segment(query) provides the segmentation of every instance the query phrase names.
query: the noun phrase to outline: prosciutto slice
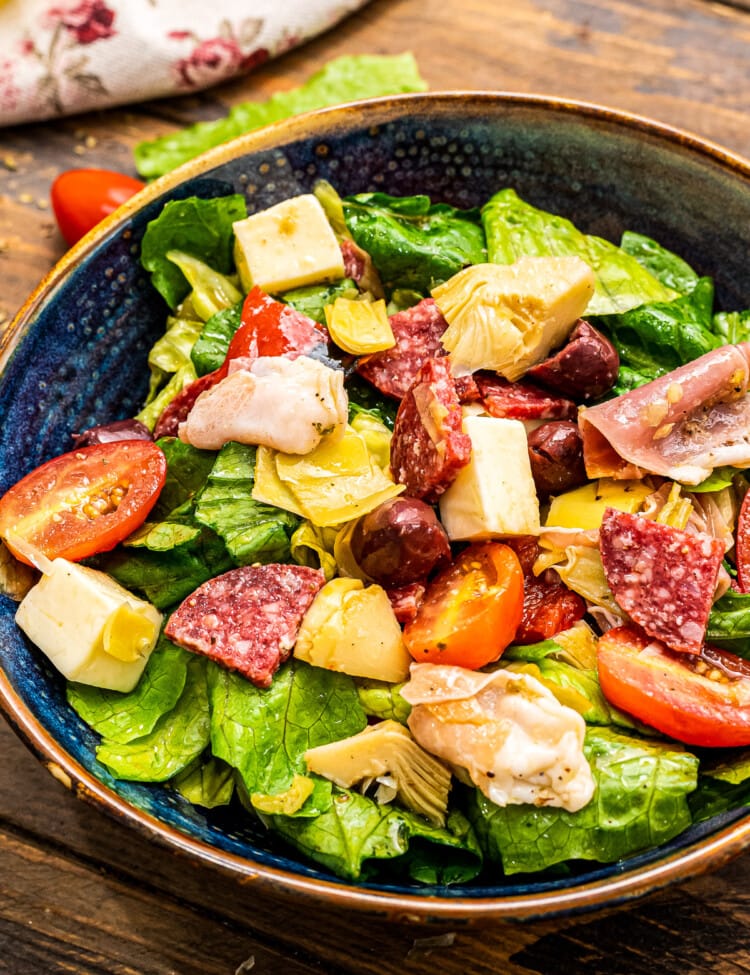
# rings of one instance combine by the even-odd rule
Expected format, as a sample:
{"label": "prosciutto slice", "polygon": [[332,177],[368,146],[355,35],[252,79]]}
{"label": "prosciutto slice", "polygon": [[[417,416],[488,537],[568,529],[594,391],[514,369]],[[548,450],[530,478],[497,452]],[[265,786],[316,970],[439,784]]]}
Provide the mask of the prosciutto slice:
{"label": "prosciutto slice", "polygon": [[579,412],[579,425],[583,436],[585,465],[589,477],[638,478],[650,472],[687,484],[698,484],[711,474],[714,468],[725,465],[743,468],[750,466],[750,396],[747,389],[750,376],[750,342],[719,348],[647,384],[611,400]]}

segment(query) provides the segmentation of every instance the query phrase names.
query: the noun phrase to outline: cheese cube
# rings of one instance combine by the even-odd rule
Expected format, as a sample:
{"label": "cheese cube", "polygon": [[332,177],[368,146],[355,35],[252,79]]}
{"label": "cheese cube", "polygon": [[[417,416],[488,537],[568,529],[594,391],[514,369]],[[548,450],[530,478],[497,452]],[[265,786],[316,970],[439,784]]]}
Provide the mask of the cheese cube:
{"label": "cheese cube", "polygon": [[341,279],[345,276],[341,249],[322,207],[314,195],[307,194],[288,199],[270,208],[233,224],[235,239],[234,256],[241,282],[247,292],[255,285],[272,294],[310,284]]}
{"label": "cheese cube", "polygon": [[19,606],[15,618],[18,625],[67,679],[107,689],[128,692],[136,686],[159,636],[162,617],[153,605],[134,596],[104,573],[58,558],[50,563],[48,572],[28,593]]}
{"label": "cheese cube", "polygon": [[454,482],[441,497],[439,503],[441,519],[449,538],[453,541],[512,536],[528,534],[537,535],[540,529],[539,505],[530,465],[525,427],[520,420],[466,415],[462,427],[473,443],[470,463],[460,470]]}

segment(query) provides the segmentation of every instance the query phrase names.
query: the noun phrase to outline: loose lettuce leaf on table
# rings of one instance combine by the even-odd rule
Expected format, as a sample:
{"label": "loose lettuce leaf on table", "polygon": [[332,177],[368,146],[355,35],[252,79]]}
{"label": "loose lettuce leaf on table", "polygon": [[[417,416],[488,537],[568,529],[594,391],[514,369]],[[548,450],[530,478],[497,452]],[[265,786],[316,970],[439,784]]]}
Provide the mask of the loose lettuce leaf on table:
{"label": "loose lettuce leaf on table", "polygon": [[497,806],[476,790],[472,797],[469,815],[488,858],[503,865],[504,873],[535,872],[569,860],[590,860],[612,862],[666,842],[688,827],[692,820],[686,797],[696,788],[698,758],[670,743],[627,736],[607,728],[588,727],[584,749],[598,788],[590,803],[574,814],[558,808],[525,805]]}
{"label": "loose lettuce leaf on table", "polygon": [[[304,754],[307,749],[356,734],[366,726],[366,717],[359,704],[355,687],[351,677],[309,666],[293,660],[277,671],[270,688],[258,688],[240,676],[215,666],[209,671],[209,690],[211,705],[211,742],[213,754],[238,770],[248,795],[281,796],[290,789],[296,775],[306,776],[307,770]],[[305,816],[316,816],[330,807],[331,782],[316,777],[312,794],[298,814]]]}
{"label": "loose lettuce leaf on table", "polygon": [[109,769],[115,777],[135,781],[163,782],[175,776],[201,755],[209,744],[210,728],[206,674],[207,660],[188,653],[186,684],[174,708],[160,717],[153,729],[146,735],[123,744],[105,738],[96,751],[97,759]]}
{"label": "loose lettuce leaf on table", "polygon": [[511,264],[523,256],[579,256],[593,269],[596,281],[596,291],[587,309],[587,315],[602,315],[622,312],[645,303],[669,301],[677,297],[677,292],[664,284],[632,256],[609,241],[582,233],[566,218],[537,209],[519,198],[515,191],[508,188],[497,193],[482,207],[482,219],[486,235],[488,260],[493,263]]}
{"label": "loose lettuce leaf on table", "polygon": [[198,258],[219,274],[229,274],[234,270],[233,247],[234,238],[232,223],[247,217],[247,204],[242,194],[204,199],[196,197],[168,202],[157,218],[149,222],[141,244],[141,264],[151,275],[152,283],[173,310],[190,293],[191,286],[180,268],[166,256],[169,251],[181,251]]}
{"label": "loose lettuce leaf on table", "polygon": [[283,509],[254,500],[252,494],[255,477],[256,447],[230,442],[221,449],[204,487],[196,501],[194,516],[197,522],[215,532],[224,542],[229,554],[237,565],[247,565],[257,562],[286,562],[290,556],[290,538],[301,521],[298,517]]}
{"label": "loose lettuce leaf on table", "polygon": [[103,737],[114,743],[125,744],[152,732],[159,719],[174,708],[183,691],[187,677],[188,653],[162,636],[152,654],[137,686],[130,692],[124,693],[71,682],[67,686],[67,700],[82,719]]}
{"label": "loose lettuce leaf on table", "polygon": [[433,287],[449,278],[467,265],[486,261],[485,241],[478,210],[462,211],[445,204],[432,204],[428,196],[394,197],[384,193],[364,193],[347,198],[343,202],[346,224],[355,242],[369,254],[380,276],[387,295],[398,289],[409,289],[426,296]]}
{"label": "loose lettuce leaf on table", "polygon": [[381,805],[359,793],[335,788],[330,809],[314,819],[273,816],[263,819],[267,824],[308,857],[326,867],[339,876],[355,880],[373,875],[379,862],[399,858],[404,873],[423,883],[445,885],[469,881],[478,875],[482,864],[482,854],[470,825],[460,812],[455,811],[450,814],[445,828],[432,827],[418,815],[392,805]]}
{"label": "loose lettuce leaf on table", "polygon": [[366,55],[344,56],[331,61],[299,87],[276,94],[264,102],[246,102],[233,107],[226,118],[200,123],[174,133],[137,145],[134,152],[137,170],[142,176],[151,179],[164,174],[208,149],[250,131],[297,114],[357,99],[426,90],[426,84],[420,76],[413,56],[409,53],[391,56]]}

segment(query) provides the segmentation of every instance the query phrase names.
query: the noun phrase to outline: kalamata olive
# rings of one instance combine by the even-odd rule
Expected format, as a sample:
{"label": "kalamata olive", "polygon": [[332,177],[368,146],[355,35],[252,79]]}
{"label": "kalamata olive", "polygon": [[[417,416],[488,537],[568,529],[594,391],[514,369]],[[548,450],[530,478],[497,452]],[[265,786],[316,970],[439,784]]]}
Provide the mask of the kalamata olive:
{"label": "kalamata olive", "polygon": [[583,458],[582,437],[576,424],[569,421],[551,421],[536,428],[528,437],[529,455],[533,477],[538,493],[543,499],[566,491],[586,483],[587,479]]}
{"label": "kalamata olive", "polygon": [[152,434],[144,424],[134,419],[125,419],[107,424],[92,427],[75,436],[74,449],[101,443],[106,443],[125,440],[152,440]]}
{"label": "kalamata olive", "polygon": [[371,512],[361,517],[353,529],[350,542],[353,557],[362,570],[377,582],[388,588],[403,586],[413,582],[423,581],[438,564],[451,558],[448,537],[431,507],[418,499],[401,496],[383,503]]}
{"label": "kalamata olive", "polygon": [[579,320],[568,341],[556,354],[528,370],[526,377],[539,383],[580,403],[590,402],[599,399],[615,385],[619,370],[619,356],[616,349],[608,339],[584,320]]}

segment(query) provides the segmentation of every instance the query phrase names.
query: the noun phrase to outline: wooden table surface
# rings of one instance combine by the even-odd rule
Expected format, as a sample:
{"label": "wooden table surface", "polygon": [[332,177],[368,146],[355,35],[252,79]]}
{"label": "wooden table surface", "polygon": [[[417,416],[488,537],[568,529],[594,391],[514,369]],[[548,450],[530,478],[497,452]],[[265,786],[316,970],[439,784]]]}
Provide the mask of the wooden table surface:
{"label": "wooden table surface", "polygon": [[[616,911],[553,922],[493,925],[479,930],[455,924],[440,930],[395,925],[260,896],[206,869],[190,866],[76,800],[40,766],[4,723],[0,720],[0,971],[20,975],[70,973],[133,975],[271,975],[355,975],[427,975],[437,970],[446,975],[566,975],[747,973],[750,969],[750,853],[719,871]],[[244,79],[205,94],[0,131],[0,328],[64,249],[48,209],[48,186],[58,172],[76,166],[101,166],[133,173],[131,150],[135,143],[195,120],[217,117],[230,105],[299,83],[329,58],[344,53],[394,53],[411,48],[431,88],[504,89],[577,98],[643,114],[691,131],[750,157],[750,13],[744,0],[729,5],[689,0],[377,0],[331,32]]]}

